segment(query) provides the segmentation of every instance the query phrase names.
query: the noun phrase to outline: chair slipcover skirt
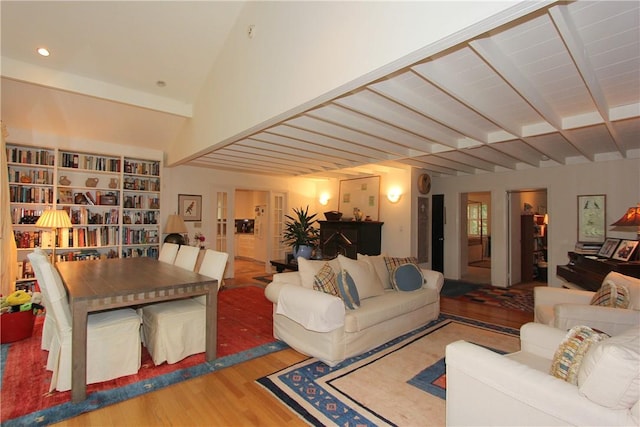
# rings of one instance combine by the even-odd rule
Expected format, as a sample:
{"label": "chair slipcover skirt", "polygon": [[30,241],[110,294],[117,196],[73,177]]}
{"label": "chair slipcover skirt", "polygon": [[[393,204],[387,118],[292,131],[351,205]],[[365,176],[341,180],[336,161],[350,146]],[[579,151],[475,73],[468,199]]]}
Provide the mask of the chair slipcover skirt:
{"label": "chair slipcover skirt", "polygon": [[142,311],[144,342],[152,357],[154,364],[158,365],[164,362],[175,363],[191,355],[204,352],[206,343],[205,330],[206,321],[205,317],[206,311],[204,306],[192,298],[173,301],[145,306]]}
{"label": "chair slipcover skirt", "polygon": [[[138,373],[141,364],[140,319],[134,309],[119,309],[88,315],[87,332],[87,385]],[[71,390],[71,372],[72,368],[71,347],[71,330],[63,332],[60,340],[53,340],[48,365],[57,366],[54,370],[51,387],[61,391]]]}

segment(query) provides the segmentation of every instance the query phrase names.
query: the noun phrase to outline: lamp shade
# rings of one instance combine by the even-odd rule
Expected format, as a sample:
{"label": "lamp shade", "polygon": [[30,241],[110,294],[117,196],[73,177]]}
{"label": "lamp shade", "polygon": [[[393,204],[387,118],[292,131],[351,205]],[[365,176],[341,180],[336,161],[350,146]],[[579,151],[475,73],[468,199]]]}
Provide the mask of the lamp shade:
{"label": "lamp shade", "polygon": [[183,220],[178,214],[173,214],[168,217],[167,223],[164,230],[165,234],[182,233],[187,233],[188,231],[185,224]]}
{"label": "lamp shade", "polygon": [[640,226],[640,207],[630,207],[624,215],[617,221],[610,225],[614,226]]}
{"label": "lamp shade", "polygon": [[55,210],[46,210],[39,218],[35,225],[39,228],[53,229],[56,228],[71,228],[72,224],[69,216],[67,212],[63,210]]}
{"label": "lamp shade", "polygon": [[174,243],[180,245],[186,244],[185,238],[183,234],[188,232],[185,224],[183,220],[178,214],[169,215],[164,231],[167,235],[164,240],[165,243]]}

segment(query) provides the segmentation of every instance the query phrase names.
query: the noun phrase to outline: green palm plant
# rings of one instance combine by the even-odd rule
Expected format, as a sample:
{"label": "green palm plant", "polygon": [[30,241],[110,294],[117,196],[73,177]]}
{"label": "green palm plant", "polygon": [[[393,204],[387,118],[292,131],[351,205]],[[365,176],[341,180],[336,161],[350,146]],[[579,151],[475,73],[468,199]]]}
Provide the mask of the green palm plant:
{"label": "green palm plant", "polygon": [[301,206],[299,209],[293,208],[294,216],[288,215],[284,215],[288,219],[285,224],[285,228],[283,234],[283,243],[289,244],[294,248],[294,252],[297,252],[301,246],[307,246],[314,247],[317,245],[319,238],[319,229],[314,226],[317,222],[315,218],[317,214],[308,215],[309,205],[304,210]]}

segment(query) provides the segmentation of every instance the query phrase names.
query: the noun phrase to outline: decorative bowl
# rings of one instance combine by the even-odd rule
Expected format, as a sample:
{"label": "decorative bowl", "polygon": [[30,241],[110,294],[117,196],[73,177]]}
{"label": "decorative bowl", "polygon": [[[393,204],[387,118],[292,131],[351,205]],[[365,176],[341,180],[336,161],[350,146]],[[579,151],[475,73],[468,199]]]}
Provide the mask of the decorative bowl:
{"label": "decorative bowl", "polygon": [[338,221],[341,219],[342,215],[342,213],[338,211],[329,211],[324,213],[326,220],[331,221]]}

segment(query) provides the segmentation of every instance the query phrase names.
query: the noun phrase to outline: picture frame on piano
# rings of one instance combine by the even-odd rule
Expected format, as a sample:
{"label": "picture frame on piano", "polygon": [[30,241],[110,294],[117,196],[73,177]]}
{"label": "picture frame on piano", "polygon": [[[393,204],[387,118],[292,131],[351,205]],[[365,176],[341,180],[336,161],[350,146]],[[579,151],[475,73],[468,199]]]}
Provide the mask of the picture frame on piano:
{"label": "picture frame on piano", "polygon": [[636,240],[622,240],[613,254],[612,259],[628,262],[630,260],[635,251],[637,247],[639,242]]}
{"label": "picture frame on piano", "polygon": [[621,240],[616,238],[607,238],[599,251],[597,255],[598,257],[609,258],[613,255]]}

